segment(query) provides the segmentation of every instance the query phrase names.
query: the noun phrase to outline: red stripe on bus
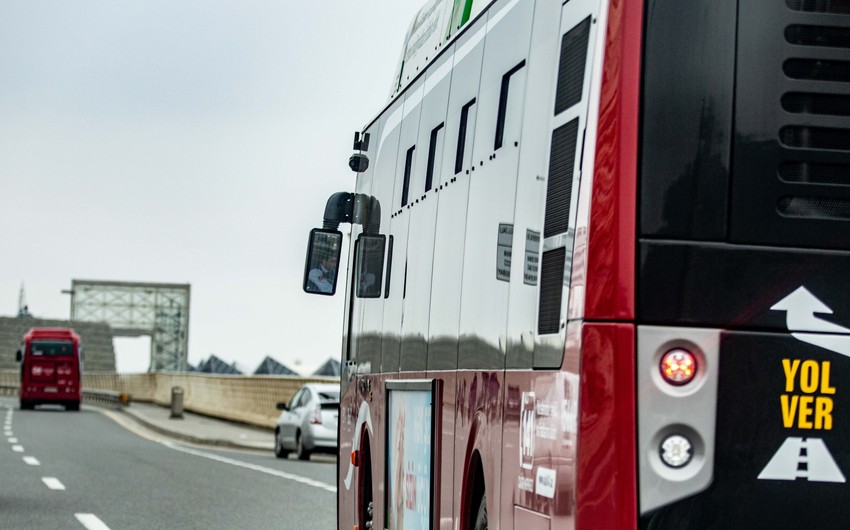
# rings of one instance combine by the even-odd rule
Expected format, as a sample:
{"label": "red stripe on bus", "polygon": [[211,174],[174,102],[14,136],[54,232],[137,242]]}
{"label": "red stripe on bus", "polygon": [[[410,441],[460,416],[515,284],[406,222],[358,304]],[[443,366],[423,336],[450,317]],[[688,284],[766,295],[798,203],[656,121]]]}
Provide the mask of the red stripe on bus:
{"label": "red stripe on bus", "polygon": [[637,177],[642,29],[643,2],[639,0],[612,0],[609,13],[600,101],[593,184],[588,235],[585,313],[586,319],[621,320],[633,320],[635,312],[636,181]]}

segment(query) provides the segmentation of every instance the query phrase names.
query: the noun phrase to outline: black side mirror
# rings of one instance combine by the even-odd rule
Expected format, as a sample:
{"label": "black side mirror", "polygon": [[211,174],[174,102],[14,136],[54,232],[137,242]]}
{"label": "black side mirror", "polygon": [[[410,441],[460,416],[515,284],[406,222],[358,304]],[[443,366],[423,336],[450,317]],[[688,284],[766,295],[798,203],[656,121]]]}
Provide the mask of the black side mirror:
{"label": "black side mirror", "polygon": [[16,362],[21,362],[22,360],[22,354],[21,350],[17,350],[16,355]]}
{"label": "black side mirror", "polygon": [[278,402],[276,405],[276,409],[279,410],[289,410],[287,404],[284,402]]}
{"label": "black side mirror", "polygon": [[342,234],[337,230],[313,229],[310,233],[303,283],[303,290],[310,294],[331,295],[335,294],[338,275],[338,267],[342,243]]}
{"label": "black side mirror", "polygon": [[358,238],[356,244],[356,266],[354,278],[357,282],[356,293],[357,298],[379,298],[381,294],[386,235],[362,234]]}

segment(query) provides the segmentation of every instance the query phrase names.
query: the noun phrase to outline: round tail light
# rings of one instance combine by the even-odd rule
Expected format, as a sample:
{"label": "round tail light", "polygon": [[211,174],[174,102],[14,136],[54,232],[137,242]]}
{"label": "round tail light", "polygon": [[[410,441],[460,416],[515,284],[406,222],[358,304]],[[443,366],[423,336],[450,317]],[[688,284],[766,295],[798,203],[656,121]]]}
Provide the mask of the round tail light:
{"label": "round tail light", "polygon": [[689,351],[679,348],[668,351],[662,356],[660,368],[662,377],[668,384],[679,386],[687,384],[693,379],[696,374],[697,368],[696,357]]}

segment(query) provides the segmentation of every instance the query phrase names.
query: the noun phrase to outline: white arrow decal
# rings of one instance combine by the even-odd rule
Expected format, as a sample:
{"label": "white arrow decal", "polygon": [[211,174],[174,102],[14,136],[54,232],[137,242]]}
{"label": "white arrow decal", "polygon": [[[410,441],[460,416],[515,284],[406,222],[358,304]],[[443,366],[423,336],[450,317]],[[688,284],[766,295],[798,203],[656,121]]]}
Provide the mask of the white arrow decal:
{"label": "white arrow decal", "polygon": [[[803,286],[793,292],[771,307],[771,310],[786,311],[786,324],[793,337],[801,341],[818,346],[843,355],[850,357],[850,336],[832,335],[824,335],[819,333],[837,333],[850,334],[850,329],[832,323],[815,316],[815,313],[833,314],[833,311]],[[818,333],[801,333],[803,331],[814,332]]]}

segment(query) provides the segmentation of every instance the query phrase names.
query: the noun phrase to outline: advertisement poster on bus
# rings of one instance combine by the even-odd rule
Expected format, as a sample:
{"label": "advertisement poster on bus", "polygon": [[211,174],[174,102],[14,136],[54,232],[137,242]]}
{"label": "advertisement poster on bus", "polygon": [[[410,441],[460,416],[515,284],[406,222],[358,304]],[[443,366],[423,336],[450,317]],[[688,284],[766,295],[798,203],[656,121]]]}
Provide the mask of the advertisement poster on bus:
{"label": "advertisement poster on bus", "polygon": [[422,382],[387,383],[389,412],[387,464],[388,480],[388,520],[390,530],[425,530],[431,528],[433,460],[432,381]]}

